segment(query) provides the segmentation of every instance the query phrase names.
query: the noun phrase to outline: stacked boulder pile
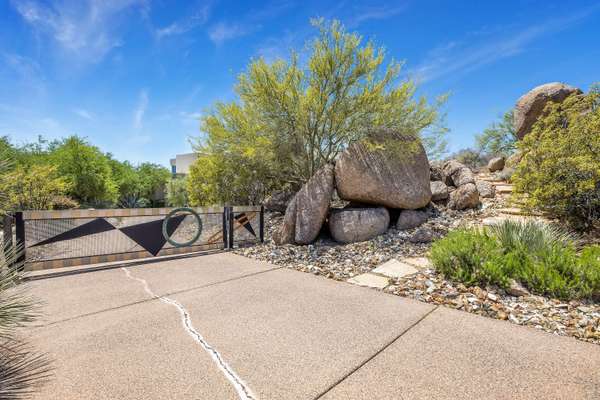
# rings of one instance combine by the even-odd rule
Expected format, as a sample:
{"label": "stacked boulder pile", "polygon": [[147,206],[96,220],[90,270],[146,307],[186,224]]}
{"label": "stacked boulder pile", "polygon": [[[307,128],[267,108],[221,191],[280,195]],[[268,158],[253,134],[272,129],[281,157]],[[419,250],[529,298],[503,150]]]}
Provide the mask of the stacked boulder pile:
{"label": "stacked boulder pile", "polygon": [[[418,139],[383,131],[370,142],[359,142],[351,145],[331,164],[323,165],[288,202],[281,228],[273,235],[276,244],[311,244],[323,232],[327,232],[336,242],[345,243],[365,241],[384,233],[391,227],[401,230],[417,228],[428,220],[434,202],[455,210],[461,210],[478,207],[480,195],[473,171],[453,159],[441,165],[430,166],[425,150]],[[338,198],[348,203],[342,207],[332,207],[332,198]],[[432,239],[418,234],[412,236],[417,240],[428,241]],[[280,210],[282,201],[273,201]],[[285,196],[277,194],[275,198],[280,199]]]}

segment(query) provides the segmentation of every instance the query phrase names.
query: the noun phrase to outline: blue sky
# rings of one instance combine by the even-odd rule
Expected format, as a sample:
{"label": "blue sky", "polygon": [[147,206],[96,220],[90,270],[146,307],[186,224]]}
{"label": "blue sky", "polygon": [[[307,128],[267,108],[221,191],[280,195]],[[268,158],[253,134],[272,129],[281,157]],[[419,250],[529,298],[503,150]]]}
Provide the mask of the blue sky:
{"label": "blue sky", "polygon": [[348,27],[386,47],[389,57],[406,62],[403,73],[421,82],[419,93],[431,98],[450,91],[451,95],[446,107],[449,141],[453,150],[471,145],[474,136],[506,110],[511,108],[520,95],[537,85],[552,81],[562,81],[587,90],[590,84],[600,81],[600,6],[594,1],[430,1],[369,2],[295,0],[264,2],[145,0],[86,0],[64,1],[0,0],[0,135],[8,135],[18,143],[35,140],[39,134],[51,139],[77,133],[116,157],[136,162],[151,161],[166,165],[173,154],[191,151],[187,138],[200,135],[197,118],[215,101],[233,99],[232,86],[251,58],[261,56],[271,59],[287,55],[290,48],[300,48],[314,32],[309,23],[311,17],[337,18]]}

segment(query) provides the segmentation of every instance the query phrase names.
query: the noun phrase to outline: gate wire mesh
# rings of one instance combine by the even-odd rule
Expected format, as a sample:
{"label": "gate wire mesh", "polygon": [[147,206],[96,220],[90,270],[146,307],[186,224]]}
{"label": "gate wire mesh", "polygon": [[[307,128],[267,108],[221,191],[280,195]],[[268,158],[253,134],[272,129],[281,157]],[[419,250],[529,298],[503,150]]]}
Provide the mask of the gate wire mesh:
{"label": "gate wire mesh", "polygon": [[[25,243],[27,262],[35,262],[130,253],[139,252],[148,252],[147,256],[169,254],[168,249],[173,249],[173,245],[165,241],[157,254],[152,254],[148,247],[141,244],[149,238],[132,237],[122,229],[146,223],[141,229],[144,236],[152,236],[151,240],[162,240],[162,223],[164,215],[156,216],[135,216],[107,217],[25,220]],[[202,232],[197,241],[188,247],[192,251],[196,248],[208,245],[223,245],[223,212],[215,213],[199,213],[202,224]],[[188,213],[171,236],[175,242],[186,242],[192,238],[197,227],[195,218]],[[85,228],[95,222],[101,218],[109,224],[104,226],[102,231],[96,231]],[[88,231],[80,236],[59,240],[77,229]]]}
{"label": "gate wire mesh", "polygon": [[[194,208],[200,218],[202,228],[201,233],[197,240],[185,247],[176,247],[165,240],[162,231],[163,222],[167,214],[173,210],[169,208],[153,209],[82,210],[52,211],[27,211],[17,214],[17,240],[25,243],[27,269],[32,270],[138,258],[190,252],[251,244],[263,240],[263,210],[259,207],[226,207],[224,208]],[[170,238],[177,243],[185,243],[194,238],[197,232],[197,219],[189,214],[176,214],[168,224],[171,230]]]}

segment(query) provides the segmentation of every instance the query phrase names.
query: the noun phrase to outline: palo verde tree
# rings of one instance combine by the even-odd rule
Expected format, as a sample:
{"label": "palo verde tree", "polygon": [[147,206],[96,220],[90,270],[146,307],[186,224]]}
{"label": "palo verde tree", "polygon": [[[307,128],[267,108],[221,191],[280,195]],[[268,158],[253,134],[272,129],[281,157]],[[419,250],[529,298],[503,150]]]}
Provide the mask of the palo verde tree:
{"label": "palo verde tree", "polygon": [[245,72],[240,75],[235,90],[238,99],[228,103],[217,103],[201,122],[201,129],[207,136],[194,144],[200,156],[191,170],[188,188],[192,204],[206,204],[222,202],[258,202],[271,191],[289,186],[295,188],[310,178],[319,167],[331,161],[352,142],[367,139],[372,132],[381,128],[404,135],[420,135],[430,152],[438,152],[444,148],[440,139],[446,129],[440,124],[439,107],[444,100],[443,96],[434,104],[415,96],[416,86],[413,81],[400,79],[401,63],[393,61],[385,64],[385,51],[370,41],[364,43],[362,37],[355,33],[348,33],[338,21],[312,20],[318,32],[301,53],[293,52],[288,60],[279,59],[271,63],[261,58],[252,61]]}

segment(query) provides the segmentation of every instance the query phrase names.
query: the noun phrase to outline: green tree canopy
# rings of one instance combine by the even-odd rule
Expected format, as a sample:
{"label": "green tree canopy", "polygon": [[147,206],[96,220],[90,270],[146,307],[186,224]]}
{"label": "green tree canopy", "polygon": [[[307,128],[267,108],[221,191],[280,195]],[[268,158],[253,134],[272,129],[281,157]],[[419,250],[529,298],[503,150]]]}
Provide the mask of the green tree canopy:
{"label": "green tree canopy", "polygon": [[164,200],[167,183],[171,177],[171,172],[165,167],[158,164],[150,163],[141,163],[136,169],[140,185],[140,196],[149,200],[151,204],[155,205]]}
{"label": "green tree canopy", "polygon": [[50,145],[50,154],[53,165],[57,166],[58,174],[66,180],[69,186],[70,195],[82,203],[92,205],[113,204],[117,199],[117,187],[113,179],[109,158],[96,147],[90,144],[85,140],[75,135]]}
{"label": "green tree canopy", "polygon": [[510,156],[515,150],[518,139],[515,132],[513,120],[513,113],[511,109],[503,115],[501,121],[493,123],[480,134],[476,136],[477,149],[482,153],[488,154],[492,156]]}
{"label": "green tree canopy", "polygon": [[173,178],[167,182],[166,191],[166,197],[168,205],[174,207],[182,207],[188,205],[187,182],[187,178]]}
{"label": "green tree canopy", "polygon": [[446,99],[441,98],[433,105],[415,95],[416,87],[413,81],[400,79],[401,64],[394,61],[384,64],[385,51],[370,41],[364,43],[360,35],[347,32],[339,22],[326,23],[322,20],[312,21],[318,30],[317,36],[306,45],[305,53],[293,53],[288,60],[279,59],[270,63],[261,58],[251,62],[246,71],[240,75],[235,89],[237,100],[227,103],[217,103],[200,124],[207,137],[196,141],[196,149],[201,155],[192,169],[188,185],[192,203],[243,202],[261,201],[266,193],[289,185],[295,187],[304,182],[322,165],[331,161],[350,143],[367,138],[374,130],[384,127],[403,135],[420,135],[430,150],[440,151],[440,135],[446,131],[440,123],[439,105]]}

